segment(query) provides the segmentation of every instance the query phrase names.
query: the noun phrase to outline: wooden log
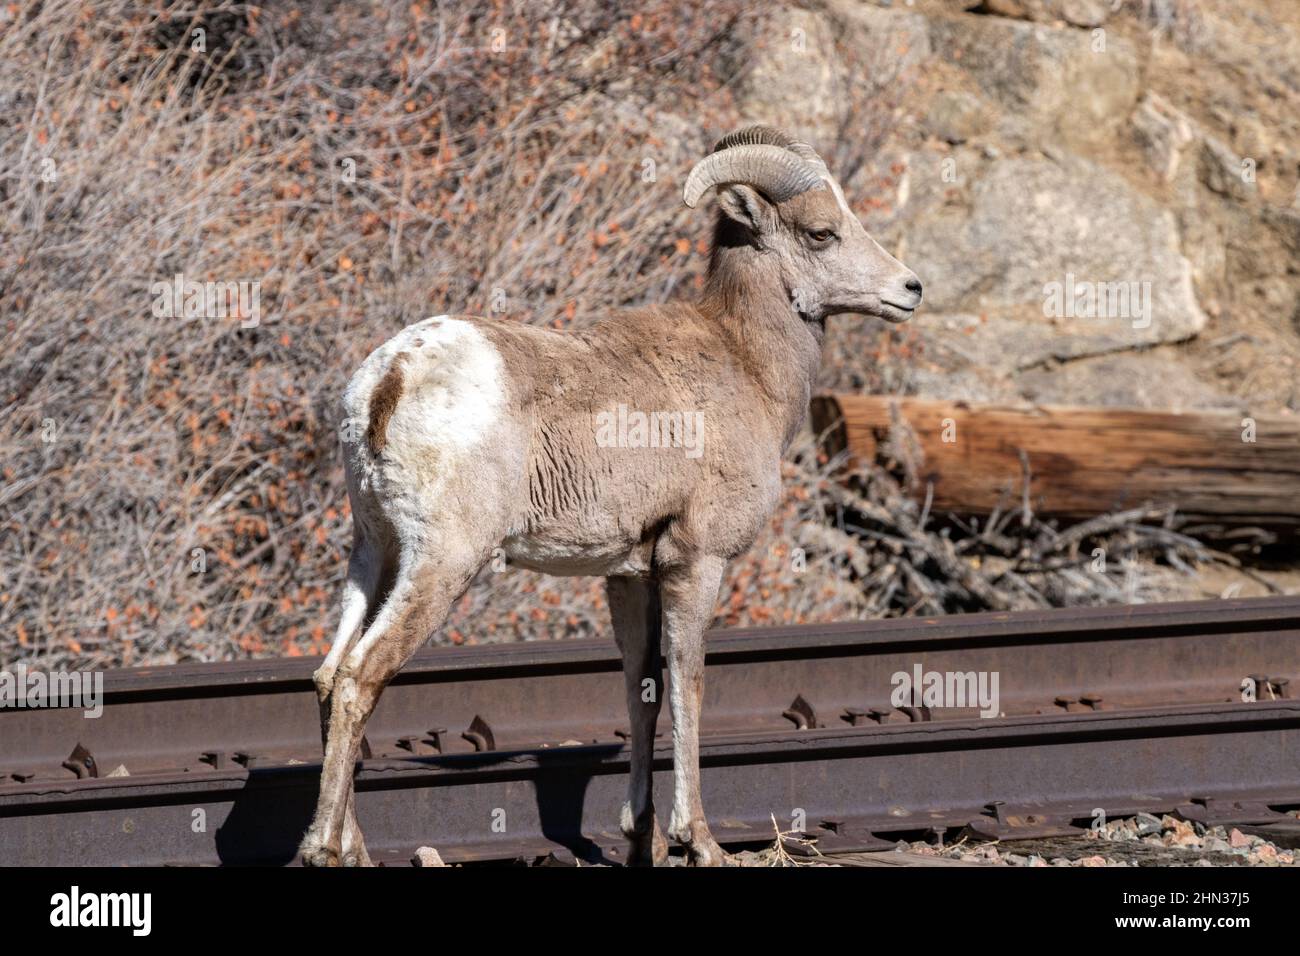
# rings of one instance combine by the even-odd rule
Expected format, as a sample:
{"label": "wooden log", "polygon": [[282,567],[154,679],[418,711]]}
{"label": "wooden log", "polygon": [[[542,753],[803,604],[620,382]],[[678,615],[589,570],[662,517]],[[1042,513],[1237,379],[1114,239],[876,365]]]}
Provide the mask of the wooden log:
{"label": "wooden log", "polygon": [[874,461],[896,418],[910,426],[925,461],[918,462],[919,496],[926,495],[926,481],[933,484],[933,511],[983,515],[1019,506],[1022,484],[1022,455],[1031,473],[1030,502],[1036,514],[1079,519],[1128,508],[1173,505],[1182,516],[1229,525],[1300,529],[1300,417],[1208,411],[1179,412],[1125,408],[1053,406],[1007,406],[883,396],[830,395],[813,398],[812,424],[833,453],[846,448],[857,460]]}

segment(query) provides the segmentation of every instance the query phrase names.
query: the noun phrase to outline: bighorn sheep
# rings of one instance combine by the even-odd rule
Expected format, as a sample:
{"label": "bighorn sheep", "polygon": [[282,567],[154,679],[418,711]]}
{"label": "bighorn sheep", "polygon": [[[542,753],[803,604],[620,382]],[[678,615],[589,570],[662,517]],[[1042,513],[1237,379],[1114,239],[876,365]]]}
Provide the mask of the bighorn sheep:
{"label": "bighorn sheep", "polygon": [[[719,209],[701,301],[630,310],[575,334],[465,316],[428,318],[401,331],[366,359],[345,390],[344,412],[357,427],[342,440],[355,531],[336,639],[315,677],[326,743],[319,802],[300,849],[306,865],[370,863],[355,816],[352,777],[364,726],[386,684],[434,630],[497,546],[518,566],[556,575],[605,575],[616,641],[623,657],[630,722],[631,780],[621,820],[633,864],[661,862],[669,852],[651,801],[653,740],[662,697],[661,635],[667,639],[675,789],[668,834],[685,845],[692,864],[719,864],[724,858],[707,825],[700,797],[698,737],[704,670],[704,640],[727,561],[747,550],[779,500],[781,457],[805,417],[829,314],[855,313],[904,322],[922,300],[919,279],[868,236],[814,149],[773,128],[758,126],[728,134],[688,175],[683,198],[690,208],[716,186]],[[597,418],[619,407],[683,412],[704,423],[700,453],[599,440]]]}

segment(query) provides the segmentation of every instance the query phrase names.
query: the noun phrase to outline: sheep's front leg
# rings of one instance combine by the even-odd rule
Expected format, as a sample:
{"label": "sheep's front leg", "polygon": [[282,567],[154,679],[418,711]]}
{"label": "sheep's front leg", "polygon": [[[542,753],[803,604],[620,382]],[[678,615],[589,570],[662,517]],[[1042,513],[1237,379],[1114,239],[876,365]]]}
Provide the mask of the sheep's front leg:
{"label": "sheep's front leg", "polygon": [[663,574],[661,588],[664,629],[667,637],[674,754],[674,801],[668,834],[686,846],[691,865],[714,866],[723,864],[725,855],[711,835],[704,814],[700,792],[699,753],[699,729],[704,677],[704,632],[712,617],[725,564],[722,558],[710,555],[696,558]]}
{"label": "sheep's front leg", "polygon": [[653,752],[655,732],[662,701],[663,683],[661,652],[661,609],[657,583],[626,577],[608,577],[607,591],[615,637],[622,654],[629,721],[630,774],[627,800],[622,811],[621,828],[629,841],[628,866],[641,866],[664,862],[668,855],[668,846],[657,821],[653,799]]}

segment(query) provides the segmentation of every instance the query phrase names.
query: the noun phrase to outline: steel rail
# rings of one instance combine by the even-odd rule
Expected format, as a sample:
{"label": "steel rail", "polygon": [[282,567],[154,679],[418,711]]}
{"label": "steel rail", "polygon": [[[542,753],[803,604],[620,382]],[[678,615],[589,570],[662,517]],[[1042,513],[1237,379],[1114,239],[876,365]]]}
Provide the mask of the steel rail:
{"label": "steel rail", "polygon": [[[913,730],[924,735],[970,723],[975,709],[893,708],[891,676],[920,666],[923,671],[997,672],[1003,718],[973,722],[983,732],[1024,719],[1103,717],[1164,707],[1239,701],[1241,679],[1253,676],[1263,701],[1225,707],[1224,714],[1264,713],[1265,704],[1287,707],[1300,662],[1300,598],[1267,598],[710,632],[704,731],[707,766],[727,739],[775,740]],[[172,862],[277,861],[302,830],[293,809],[312,805],[320,743],[311,658],[107,671],[104,716],[92,721],[69,709],[0,709],[0,863],[7,859],[10,839],[30,848],[51,826],[76,828],[75,819],[95,820],[82,845],[104,840],[104,803],[134,809],[133,828],[161,807],[189,806],[216,821],[226,840],[207,838],[208,856],[161,838],[155,846]],[[430,805],[404,798],[373,842],[385,852],[404,852],[396,814],[410,812],[419,825],[446,818],[440,802],[487,800],[502,811],[523,789],[554,817],[553,793],[580,807],[587,787],[617,772],[599,769],[623,761],[619,729],[626,725],[620,661],[610,641],[571,641],[434,649],[417,655],[384,695],[367,731],[367,757],[359,778],[362,813],[384,814],[386,803],[369,793],[412,786],[371,786],[370,779],[411,781],[412,766],[513,767],[520,754],[531,754],[535,770],[495,797],[462,773],[432,777],[414,787]],[[438,840],[465,860],[502,853],[505,840],[469,838],[477,830],[438,826]],[[579,753],[603,755],[576,784],[557,786],[552,769]],[[279,791],[265,783],[277,774],[294,781],[276,806],[262,807],[250,794]],[[263,856],[243,833],[253,804],[258,804]],[[1271,784],[1261,770],[1237,780],[1233,793]],[[557,825],[539,817],[531,840],[544,846]],[[752,828],[727,796],[714,812]],[[232,781],[243,797],[204,802]],[[872,812],[826,811],[861,824]],[[14,820],[40,820],[48,827],[25,830]],[[760,780],[745,780],[745,792],[764,793]],[[121,764],[131,777],[103,777]],[[516,838],[529,831],[506,824]]]}
{"label": "steel rail", "polygon": [[[771,841],[774,817],[781,829],[803,828],[828,851],[884,847],[882,837],[968,830],[979,837],[1007,839],[1082,831],[1100,812],[1111,817],[1139,811],[1173,812],[1209,823],[1292,824],[1285,812],[1300,805],[1300,700],[1188,706],[1125,712],[1099,712],[706,736],[701,743],[703,794],[719,840],[728,846]],[[281,864],[293,862],[296,844],[314,809],[319,765],[302,765],[0,787],[0,855],[6,864]],[[626,753],[613,744],[362,761],[357,777],[358,813],[377,860],[405,860],[419,845],[435,845],[449,862],[538,857],[552,851],[618,863],[621,839],[613,829],[625,791]],[[669,806],[671,754],[666,742],[656,748],[655,795],[660,806]]]}
{"label": "steel rail", "polygon": [[[975,615],[709,632],[704,725],[705,731],[760,731],[798,723],[827,726],[918,718],[891,705],[893,674],[922,671],[998,673],[1001,712],[1009,716],[1067,710],[1112,709],[1239,699],[1242,678],[1255,676],[1263,698],[1294,695],[1291,678],[1300,677],[1300,596]],[[67,777],[63,765],[78,742],[92,754],[101,774],[123,765],[131,774],[203,767],[211,763],[310,759],[320,752],[319,718],[311,676],[318,659],[298,658],[109,671],[104,674],[105,714],[91,721],[74,709],[0,709],[0,777]],[[498,747],[567,742],[613,741],[627,722],[620,660],[612,641],[584,640],[431,649],[417,654],[384,694],[366,732],[373,754],[469,752],[487,743],[461,737],[478,717]],[[921,713],[922,720],[973,716],[974,707]]]}

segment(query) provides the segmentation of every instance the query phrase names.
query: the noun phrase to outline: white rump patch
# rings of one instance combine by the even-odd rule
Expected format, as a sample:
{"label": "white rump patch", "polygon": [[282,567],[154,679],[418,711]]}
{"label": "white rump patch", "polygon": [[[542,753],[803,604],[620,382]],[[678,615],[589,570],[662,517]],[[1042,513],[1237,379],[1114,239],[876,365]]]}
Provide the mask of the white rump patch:
{"label": "white rump patch", "polygon": [[502,362],[496,347],[472,322],[438,315],[407,327],[373,352],[350,381],[344,399],[344,410],[357,440],[349,443],[360,451],[368,422],[370,397],[399,354],[403,354],[401,395],[386,430],[386,455],[412,463],[432,449],[453,459],[479,443],[498,419],[505,396]]}

